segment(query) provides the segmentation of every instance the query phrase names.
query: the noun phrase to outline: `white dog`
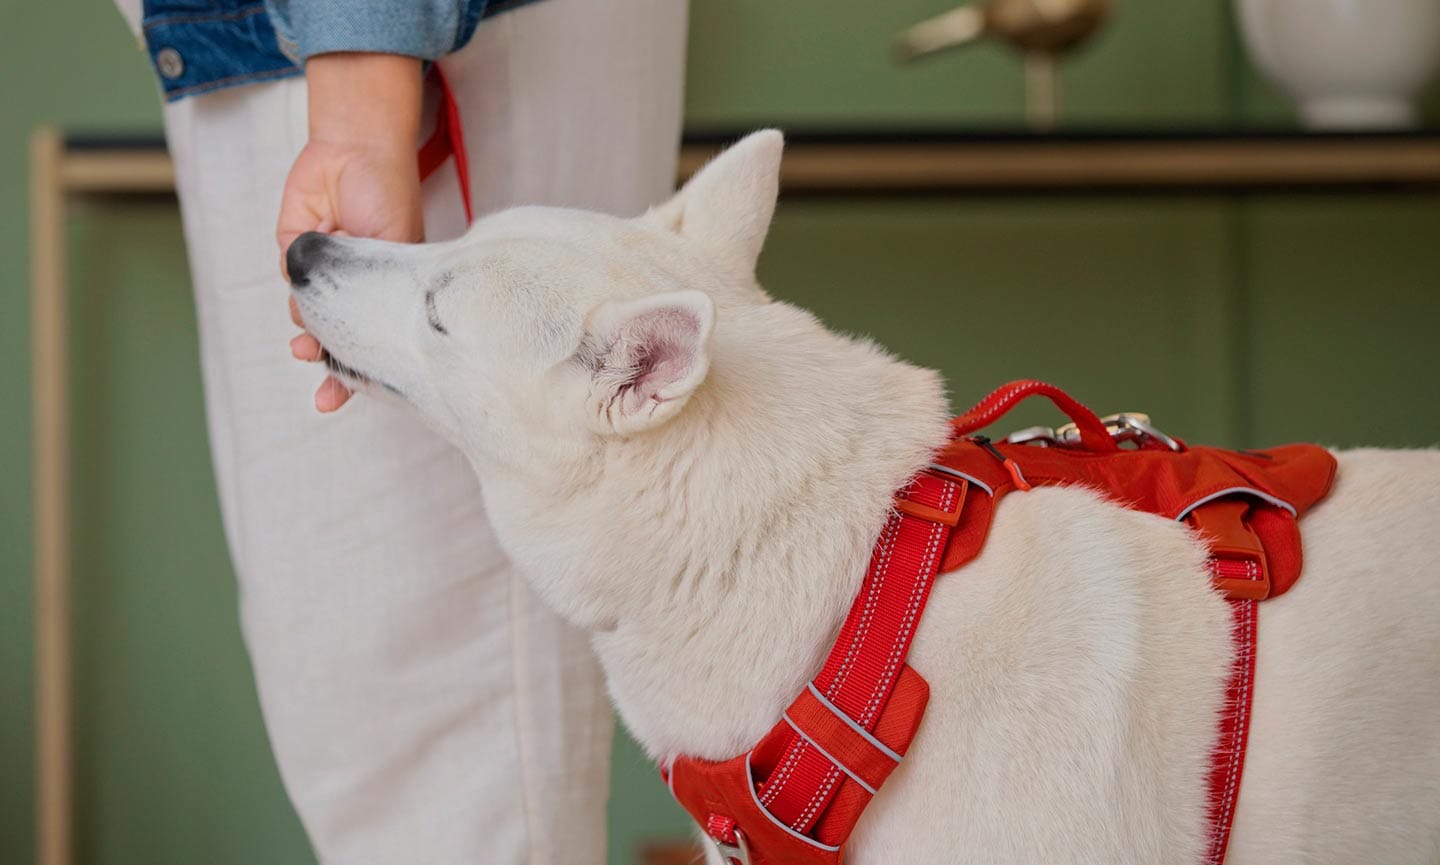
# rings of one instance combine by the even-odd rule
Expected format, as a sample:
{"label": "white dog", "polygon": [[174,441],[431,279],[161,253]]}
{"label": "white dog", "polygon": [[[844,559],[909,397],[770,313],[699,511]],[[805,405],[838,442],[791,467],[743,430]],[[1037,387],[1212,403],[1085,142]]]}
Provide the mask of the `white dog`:
{"label": "white dog", "polygon": [[[592,635],[620,715],[651,756],[728,759],[754,745],[815,672],[857,590],[894,495],[947,439],[948,406],[939,375],[904,363],[869,342],[832,333],[806,311],[768,298],[753,272],[775,205],[782,136],[772,130],[751,135],[712,162],[669,202],[636,219],[530,207],[487,216],[456,242],[414,246],[306,235],[291,249],[289,266],[305,322],[352,384],[404,399],[465,451],[479,475],[497,535],[546,601]],[[931,683],[931,705],[907,757],[868,810],[846,849],[850,863],[1199,863],[1206,834],[1206,778],[1231,647],[1226,603],[1211,589],[1200,544],[1180,524],[1118,507],[1080,489],[1048,488],[1004,500],[980,558],[938,580],[909,661]],[[1333,494],[1302,520],[1305,574],[1289,594],[1260,605],[1258,667],[1249,750],[1228,863],[1440,863],[1440,452],[1344,452]]]}

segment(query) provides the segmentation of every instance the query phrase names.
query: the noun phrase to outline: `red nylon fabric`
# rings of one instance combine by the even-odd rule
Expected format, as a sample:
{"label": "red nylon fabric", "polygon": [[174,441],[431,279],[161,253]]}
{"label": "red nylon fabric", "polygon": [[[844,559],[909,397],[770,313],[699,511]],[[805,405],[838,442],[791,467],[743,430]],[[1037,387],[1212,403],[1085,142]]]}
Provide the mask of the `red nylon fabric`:
{"label": "red nylon fabric", "polygon": [[[833,704],[866,730],[872,730],[908,649],[948,539],[949,525],[911,517],[894,511],[877,547],[860,599],[847,618],[835,646],[846,646],[846,652],[832,651],[813,685]],[[798,832],[808,832],[820,818],[844,781],[842,771],[804,739],[796,735],[774,774],[763,782],[760,800],[776,818]],[[956,513],[963,499],[964,484],[922,474],[900,497],[948,514]]]}
{"label": "red nylon fabric", "polygon": [[1257,610],[1255,600],[1233,600],[1230,605],[1233,613],[1235,653],[1221,716],[1217,743],[1212,755],[1212,767],[1209,783],[1208,815],[1212,834],[1206,853],[1206,861],[1212,865],[1223,863],[1233,822],[1235,805],[1243,772],[1255,678],[1255,651],[1257,632]]}
{"label": "red nylon fabric", "polygon": [[1039,380],[1027,379],[1012,382],[997,389],[964,414],[952,420],[953,430],[960,435],[971,434],[992,424],[1017,404],[1030,396],[1041,395],[1047,398],[1070,417],[1080,432],[1083,447],[1091,451],[1101,453],[1114,452],[1119,448],[1106,431],[1104,424],[1096,414],[1058,387]]}
{"label": "red nylon fabric", "polygon": [[[731,833],[726,843],[735,843],[734,830],[742,831],[751,854],[751,865],[841,865],[840,844],[828,844],[794,835],[760,807],[750,777],[761,778],[772,772],[793,734],[782,720],[752,751],[718,763],[680,756],[662,774],[676,799],[699,825]],[[919,725],[928,700],[928,684],[907,665],[902,665],[891,697],[882,711],[873,735],[885,745],[904,756]],[[847,837],[871,796],[849,779],[822,822],[831,836]]]}
{"label": "red nylon fabric", "polygon": [[[903,667],[895,688],[873,731],[875,737],[903,756],[917,731],[929,699],[929,687],[923,678],[907,665]],[[814,835],[832,845],[843,845],[872,796],[858,785],[847,781],[841,787],[831,806],[816,824]]]}
{"label": "red nylon fabric", "polygon": [[808,690],[803,692],[791,706],[785,716],[802,736],[814,743],[831,759],[872,788],[877,789],[899,763],[896,759],[878,748],[823,704],[820,699]]}
{"label": "red nylon fabric", "polygon": [[[954,439],[936,458],[935,463],[975,478],[991,490],[996,502],[1017,488],[1010,474],[991,449],[1015,463],[1032,486],[1081,486],[1095,490],[1122,506],[1175,519],[1192,506],[1212,496],[1221,497],[1191,510],[1192,515],[1236,497],[1248,504],[1244,511],[1245,529],[1258,534],[1272,566],[1272,595],[1282,594],[1298,576],[1301,561],[1298,530],[1290,513],[1253,494],[1226,494],[1226,490],[1252,490],[1293,506],[1300,515],[1328,494],[1337,467],[1332,454],[1314,445],[1289,445],[1261,451],[1238,451],[1195,446],[1176,453],[1167,449],[1121,450],[1102,455],[1079,449],[995,443],[984,446],[968,438]],[[951,543],[942,565],[942,573],[956,569],[978,553],[979,547]],[[971,532],[988,533],[988,520],[967,528]],[[956,535],[966,531],[967,515],[963,515]]]}
{"label": "red nylon fabric", "polygon": [[461,200],[467,224],[473,223],[474,219],[469,182],[468,161],[458,103],[439,65],[435,63],[430,70],[429,77],[441,92],[441,104],[437,115],[435,128],[430,136],[422,145],[418,153],[418,171],[422,182],[432,175],[447,159],[454,157]]}
{"label": "red nylon fabric", "polygon": [[1337,466],[1329,452],[1309,444],[1243,452],[1201,447],[1174,450],[1143,442],[1138,450],[1119,449],[1094,414],[1054,386],[1026,380],[1002,387],[953,423],[958,435],[983,428],[1029,395],[1044,395],[1074,419],[1081,435],[1080,448],[1044,447],[956,437],[900,495],[874,550],[864,583],[813,686],[826,701],[804,691],[754,750],[718,764],[679,757],[664,774],[680,804],[715,838],[732,844],[743,835],[752,865],[839,865],[844,843],[873,795],[840,768],[840,764],[877,790],[896,763],[833,712],[825,702],[901,756],[916,732],[928,698],[928,686],[904,661],[935,576],[972,560],[983,546],[998,501],[1012,490],[1047,485],[1078,485],[1095,489],[1122,506],[1183,520],[1211,547],[1210,571],[1215,586],[1230,598],[1235,620],[1235,652],[1212,764],[1209,805],[1212,833],[1206,860],[1213,865],[1223,862],[1242,772],[1254,683],[1256,600],[1283,593],[1298,579],[1302,558],[1296,517],[1325,497]]}

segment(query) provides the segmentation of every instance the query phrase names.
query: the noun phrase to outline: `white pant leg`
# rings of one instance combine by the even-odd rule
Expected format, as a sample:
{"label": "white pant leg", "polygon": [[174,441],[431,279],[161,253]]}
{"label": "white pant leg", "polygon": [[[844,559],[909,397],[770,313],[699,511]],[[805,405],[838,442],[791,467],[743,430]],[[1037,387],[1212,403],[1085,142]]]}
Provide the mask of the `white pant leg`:
{"label": "white pant leg", "polygon": [[[271,738],[285,783],[323,863],[598,863],[603,861],[603,825],[612,721],[586,640],[539,606],[497,549],[466,461],[403,411],[360,398],[335,416],[319,416],[309,405],[322,371],[288,358],[289,325],[272,231],[283,180],[306,135],[304,82],[291,80],[207,94],[169,105],[165,111],[197,296],[210,430],[227,534],[240,583],[243,625]],[[675,0],[545,0],[483,23],[470,47],[445,61],[464,116],[477,212],[517,203],[562,203],[633,212],[664,195],[673,173],[683,74],[684,4]],[[458,233],[452,173],[446,170],[427,183],[427,232],[437,238]]]}
{"label": "white pant leg", "polygon": [[[687,0],[542,0],[483,22],[464,50],[441,61],[462,113],[475,216],[523,203],[580,207],[624,215],[638,214],[673,190],[683,109]],[[594,846],[603,839],[613,721],[604,693],[594,692],[600,707],[590,712],[559,712],[556,707],[585,704],[595,679],[582,679],[568,653],[551,649],[564,637],[532,592],[512,592],[518,678],[515,710],[532,863],[603,862],[603,851]],[[450,189],[447,179],[437,177],[426,191]]]}
{"label": "white pant leg", "polygon": [[484,22],[466,49],[441,61],[463,107],[462,120],[471,161],[471,177],[476,215],[523,202],[576,207],[633,215],[666,196],[673,186],[682,112],[687,0],[544,0]]}

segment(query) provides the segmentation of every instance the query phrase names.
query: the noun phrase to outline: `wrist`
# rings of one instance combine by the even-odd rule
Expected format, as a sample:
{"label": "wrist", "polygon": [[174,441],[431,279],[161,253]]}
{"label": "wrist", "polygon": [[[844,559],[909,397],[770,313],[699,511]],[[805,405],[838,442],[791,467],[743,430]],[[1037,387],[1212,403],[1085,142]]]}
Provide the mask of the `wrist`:
{"label": "wrist", "polygon": [[306,62],[308,101],[308,130],[310,142],[413,157],[419,134],[422,92],[421,61],[415,58],[391,54],[347,52],[317,55]]}

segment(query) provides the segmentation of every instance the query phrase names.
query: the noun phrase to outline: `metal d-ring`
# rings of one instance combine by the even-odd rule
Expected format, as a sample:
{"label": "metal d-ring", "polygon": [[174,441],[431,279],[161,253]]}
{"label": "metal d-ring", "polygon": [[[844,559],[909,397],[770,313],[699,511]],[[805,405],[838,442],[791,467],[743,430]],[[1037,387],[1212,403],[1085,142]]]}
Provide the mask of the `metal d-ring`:
{"label": "metal d-ring", "polygon": [[724,865],[753,865],[745,835],[736,827],[732,830],[736,840],[736,844],[730,844],[710,835],[710,840],[714,843]]}
{"label": "metal d-ring", "polygon": [[1042,446],[1049,446],[1057,443],[1055,429],[1050,427],[1038,425],[1018,430],[1006,436],[1002,442],[1009,444],[1028,444],[1032,443]]}

